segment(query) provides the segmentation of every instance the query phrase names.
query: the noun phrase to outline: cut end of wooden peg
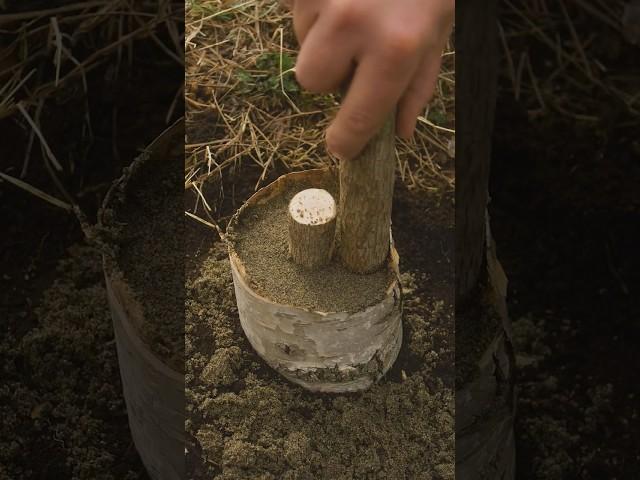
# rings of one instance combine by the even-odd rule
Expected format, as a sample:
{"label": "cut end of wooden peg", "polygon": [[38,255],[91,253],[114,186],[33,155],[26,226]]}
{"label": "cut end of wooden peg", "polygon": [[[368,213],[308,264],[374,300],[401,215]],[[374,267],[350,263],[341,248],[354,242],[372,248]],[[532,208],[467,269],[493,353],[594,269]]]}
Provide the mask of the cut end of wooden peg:
{"label": "cut end of wooden peg", "polygon": [[335,200],[329,192],[323,189],[311,188],[297,193],[291,200],[288,207],[289,227],[289,251],[294,262],[307,268],[317,268],[330,262],[333,252],[337,209]]}
{"label": "cut end of wooden peg", "polygon": [[321,225],[332,221],[336,216],[336,204],[332,195],[324,189],[310,188],[297,193],[292,199],[289,204],[289,215],[298,223],[304,225]]}

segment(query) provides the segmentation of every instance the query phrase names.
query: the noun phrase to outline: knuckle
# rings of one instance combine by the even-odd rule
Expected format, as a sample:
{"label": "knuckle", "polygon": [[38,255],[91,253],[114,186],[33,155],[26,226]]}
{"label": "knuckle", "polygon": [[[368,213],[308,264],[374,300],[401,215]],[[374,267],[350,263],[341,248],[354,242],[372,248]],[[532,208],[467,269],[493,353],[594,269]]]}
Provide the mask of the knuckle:
{"label": "knuckle", "polygon": [[331,3],[331,7],[337,28],[348,28],[353,26],[361,20],[365,12],[362,6],[362,2],[343,0],[333,0]]}
{"label": "knuckle", "polygon": [[419,52],[421,45],[421,38],[418,32],[411,29],[394,29],[387,32],[383,36],[383,47],[382,51],[384,56],[387,60],[394,61],[405,59],[414,55]]}
{"label": "knuckle", "polygon": [[375,125],[375,121],[370,113],[362,109],[358,109],[347,112],[345,112],[343,124],[345,128],[352,134],[357,137],[367,136]]}

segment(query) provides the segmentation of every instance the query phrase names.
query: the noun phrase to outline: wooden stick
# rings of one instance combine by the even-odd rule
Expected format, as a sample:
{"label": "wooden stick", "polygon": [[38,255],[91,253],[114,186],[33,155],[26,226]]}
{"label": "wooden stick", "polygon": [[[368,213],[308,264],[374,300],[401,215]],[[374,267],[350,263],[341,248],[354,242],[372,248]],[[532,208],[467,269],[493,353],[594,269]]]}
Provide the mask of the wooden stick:
{"label": "wooden stick", "polygon": [[293,261],[302,266],[311,269],[320,267],[330,262],[333,253],[336,219],[336,203],[330,193],[322,189],[312,188],[301,191],[292,198],[289,205],[289,251]]}
{"label": "wooden stick", "polygon": [[357,158],[340,162],[339,175],[340,181],[339,254],[346,267],[355,273],[370,273],[379,269],[385,262],[389,254],[391,213],[395,166],[395,115],[387,120],[382,128],[369,143]]}

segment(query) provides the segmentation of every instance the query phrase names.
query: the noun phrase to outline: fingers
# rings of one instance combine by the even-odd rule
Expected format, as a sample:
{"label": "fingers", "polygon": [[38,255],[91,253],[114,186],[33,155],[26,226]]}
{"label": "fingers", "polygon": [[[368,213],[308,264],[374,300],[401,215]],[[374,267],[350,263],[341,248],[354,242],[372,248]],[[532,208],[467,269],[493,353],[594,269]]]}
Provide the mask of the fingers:
{"label": "fingers", "polygon": [[417,121],[417,117],[421,114],[432,97],[434,93],[436,86],[441,64],[441,54],[437,51],[431,51],[426,56],[417,70],[414,74],[410,83],[407,89],[402,96],[398,105],[398,110],[396,120],[396,130],[398,135],[402,138],[409,139],[412,135]]}
{"label": "fingers", "polygon": [[354,68],[353,58],[354,53],[346,33],[336,33],[327,15],[318,19],[311,30],[306,35],[296,62],[296,77],[298,81],[306,90],[317,93],[337,91]]}
{"label": "fingers", "polygon": [[316,2],[306,0],[302,1],[294,1],[292,10],[293,14],[293,25],[296,36],[300,45],[303,45],[306,37],[309,32],[318,18],[319,16],[318,4],[323,2]]}
{"label": "fingers", "polygon": [[411,73],[416,67],[411,56],[393,58],[391,55],[377,55],[364,58],[357,68],[351,85],[335,119],[328,129],[326,136],[327,147],[331,153],[343,160],[355,157],[382,125],[385,119],[396,106],[411,77]]}

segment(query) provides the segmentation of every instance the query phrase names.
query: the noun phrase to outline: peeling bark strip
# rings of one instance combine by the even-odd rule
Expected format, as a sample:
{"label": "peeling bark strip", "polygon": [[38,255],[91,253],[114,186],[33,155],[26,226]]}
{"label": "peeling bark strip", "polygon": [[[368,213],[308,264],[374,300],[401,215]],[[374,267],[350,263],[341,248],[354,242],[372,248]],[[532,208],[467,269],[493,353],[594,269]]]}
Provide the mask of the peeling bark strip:
{"label": "peeling bark strip", "polygon": [[289,205],[289,251],[294,262],[307,268],[312,269],[322,266],[330,262],[333,253],[336,219],[336,203],[330,193],[323,189],[312,188],[301,191],[292,198]]}
{"label": "peeling bark strip", "polygon": [[357,273],[370,273],[379,269],[384,263],[389,253],[391,213],[395,166],[395,116],[391,117],[357,158],[340,162],[340,181],[339,250],[340,256],[347,268]]}

